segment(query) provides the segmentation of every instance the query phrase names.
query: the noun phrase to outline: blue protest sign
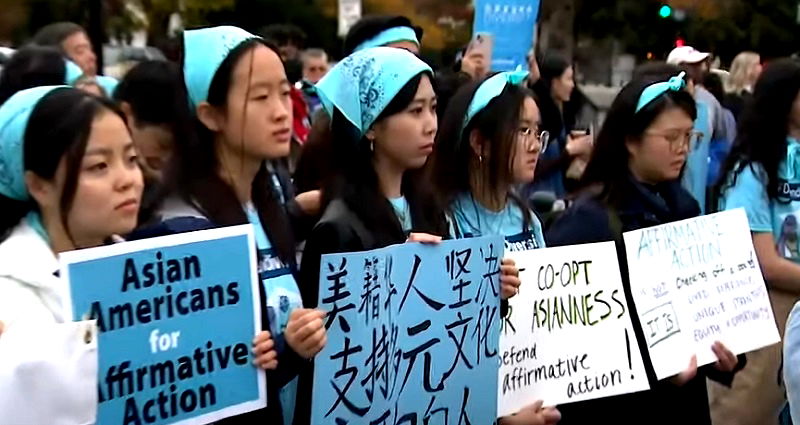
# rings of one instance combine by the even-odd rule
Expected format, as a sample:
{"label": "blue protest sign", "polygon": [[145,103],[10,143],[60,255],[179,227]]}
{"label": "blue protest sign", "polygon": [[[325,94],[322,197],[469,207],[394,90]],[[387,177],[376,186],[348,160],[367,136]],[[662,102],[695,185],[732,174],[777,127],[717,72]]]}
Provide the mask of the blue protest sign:
{"label": "blue protest sign", "polygon": [[255,263],[255,247],[252,226],[246,225],[144,240],[64,253],[60,257],[61,275],[69,284],[68,310],[75,321],[88,317],[98,320],[98,406],[97,423],[127,425],[181,423],[206,423],[266,406],[265,373],[253,366],[250,354],[253,338],[260,329],[260,303]]}
{"label": "blue protest sign", "polygon": [[316,358],[312,414],[313,424],[341,424],[454,423],[491,424],[496,419],[499,328],[500,324],[499,269],[503,253],[503,238],[498,236],[447,241],[437,245],[403,244],[367,252],[324,255],[321,264],[319,307],[327,311],[328,343]]}
{"label": "blue protest sign", "polygon": [[538,16],[540,0],[475,0],[475,18],[473,28],[473,34],[484,33],[492,34],[493,40],[492,71],[513,71],[519,66],[527,70],[526,56],[532,45],[535,27]]}

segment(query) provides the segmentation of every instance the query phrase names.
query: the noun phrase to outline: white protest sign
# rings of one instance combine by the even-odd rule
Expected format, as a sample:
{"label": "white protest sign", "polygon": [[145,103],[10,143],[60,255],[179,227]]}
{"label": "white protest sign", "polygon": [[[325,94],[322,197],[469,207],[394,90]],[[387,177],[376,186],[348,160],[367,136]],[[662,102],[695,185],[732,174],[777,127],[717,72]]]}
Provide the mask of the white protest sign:
{"label": "white protest sign", "polygon": [[498,414],[503,416],[515,413],[525,406],[537,400],[544,400],[545,405],[554,405],[604,397],[650,389],[630,317],[620,274],[615,243],[602,243],[506,253],[519,266],[522,285],[518,294],[509,300],[510,313],[501,324]]}
{"label": "white protest sign", "polygon": [[780,341],[765,285],[755,253],[745,212],[739,209],[630,232],[624,234],[632,293],[645,336],[656,375],[660,379],[675,375],[688,367],[692,355],[697,354],[698,366],[718,361],[711,348],[715,341],[720,341],[736,354],[745,353]]}

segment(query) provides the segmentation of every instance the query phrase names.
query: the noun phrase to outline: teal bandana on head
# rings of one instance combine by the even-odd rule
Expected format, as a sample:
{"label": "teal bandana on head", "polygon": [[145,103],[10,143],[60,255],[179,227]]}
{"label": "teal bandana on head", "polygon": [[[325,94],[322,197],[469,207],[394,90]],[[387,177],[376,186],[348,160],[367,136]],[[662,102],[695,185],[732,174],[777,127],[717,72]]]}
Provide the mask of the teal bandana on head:
{"label": "teal bandana on head", "polygon": [[645,88],[640,96],[635,112],[637,113],[646,106],[668,91],[679,91],[683,89],[686,83],[684,79],[685,76],[685,72],[681,72],[680,74],[669,79],[668,81],[655,83]]}
{"label": "teal bandana on head", "polygon": [[[69,59],[65,59],[66,69],[65,85],[74,86],[83,75],[84,73],[80,67]],[[115,90],[119,82],[117,79],[107,76],[95,76],[94,80],[105,92],[108,97],[112,97]]]}
{"label": "teal bandana on head", "polygon": [[432,73],[432,69],[415,55],[405,50],[385,47],[377,47],[360,51],[347,57],[334,66],[324,78],[316,85],[321,102],[331,118],[335,107],[339,112],[360,131],[360,136],[364,136],[375,121],[403,87],[414,77],[424,72]]}
{"label": "teal bandana on head", "polygon": [[78,79],[82,77],[83,73],[82,69],[76,64],[69,59],[65,59],[66,69],[66,73],[65,84],[70,86],[74,86]]}
{"label": "teal bandana on head", "polygon": [[494,98],[498,97],[509,84],[514,85],[519,85],[529,76],[529,71],[510,71],[499,73],[489,78],[482,83],[476,91],[469,105],[462,127],[462,132],[466,129],[473,118],[491,102]]}
{"label": "teal bandana on head", "polygon": [[0,194],[12,199],[20,201],[26,201],[30,199],[24,177],[24,138],[31,113],[41,99],[56,89],[64,88],[68,86],[42,86],[21,91],[15,94],[0,107]]}
{"label": "teal bandana on head", "polygon": [[360,44],[354,49],[354,53],[370,48],[384,46],[393,43],[406,41],[413,42],[418,46],[421,44],[417,38],[416,31],[410,27],[402,26],[404,27],[396,27],[385,30],[374,37]]}
{"label": "teal bandana on head", "polygon": [[219,67],[233,49],[245,41],[258,37],[242,29],[232,26],[221,26],[195,30],[184,31],[184,77],[191,107],[193,113],[197,106],[207,101],[211,83]]}

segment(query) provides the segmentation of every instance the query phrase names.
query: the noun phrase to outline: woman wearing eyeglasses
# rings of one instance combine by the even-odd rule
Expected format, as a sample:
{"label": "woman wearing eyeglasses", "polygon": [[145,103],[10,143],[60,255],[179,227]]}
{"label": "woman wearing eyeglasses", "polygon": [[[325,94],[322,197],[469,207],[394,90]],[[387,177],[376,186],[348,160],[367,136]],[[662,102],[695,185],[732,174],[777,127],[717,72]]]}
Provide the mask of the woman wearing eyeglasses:
{"label": "woman wearing eyeglasses", "polygon": [[[583,190],[573,205],[554,222],[546,235],[549,246],[559,246],[616,240],[629,311],[636,311],[632,301],[632,292],[640,283],[629,279],[621,233],[695,217],[701,213],[698,203],[681,185],[680,177],[690,149],[698,136],[693,130],[696,111],[694,99],[684,88],[685,82],[682,74],[665,81],[638,78],[624,87],[613,103],[603,127],[599,133],[595,150],[586,170],[582,184]],[[642,325],[634,312],[631,317],[652,389],[643,392],[560,406],[563,417],[561,424],[608,423],[620,424],[711,424],[706,386],[706,377],[730,386],[735,372],[743,367],[744,358],[738,359],[722,344],[716,341],[711,347],[719,362],[698,369],[696,358],[686,358],[686,370],[668,380],[657,381],[648,354]]]}
{"label": "woman wearing eyeglasses", "polygon": [[487,235],[503,235],[511,249],[532,249],[544,247],[542,226],[538,218],[513,191],[514,186],[532,182],[539,155],[549,139],[548,133],[539,130],[540,114],[532,92],[520,85],[527,76],[527,72],[499,74],[464,86],[455,94],[444,116],[429,170],[439,200],[447,209],[453,237],[469,237]]}
{"label": "woman wearing eyeglasses", "polygon": [[[468,84],[457,91],[447,107],[427,171],[438,201],[443,207],[449,220],[451,235],[456,238],[501,235],[506,238],[506,248],[513,251],[544,248],[544,239],[540,220],[513,191],[515,185],[532,182],[539,155],[549,139],[548,133],[539,130],[540,114],[532,92],[520,85],[528,77],[528,72],[505,72]],[[554,407],[542,408],[539,402],[510,417],[501,418],[499,424],[554,425],[561,417]],[[504,299],[516,294],[516,288],[507,285],[503,288]],[[504,267],[514,267],[512,260],[503,260]]]}

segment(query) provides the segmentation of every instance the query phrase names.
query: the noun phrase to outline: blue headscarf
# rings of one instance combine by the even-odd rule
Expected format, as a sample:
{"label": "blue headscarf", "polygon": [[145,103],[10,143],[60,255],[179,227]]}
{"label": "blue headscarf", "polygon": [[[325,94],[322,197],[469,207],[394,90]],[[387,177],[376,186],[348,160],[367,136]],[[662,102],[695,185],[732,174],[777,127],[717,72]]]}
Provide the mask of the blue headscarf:
{"label": "blue headscarf", "polygon": [[515,71],[511,72],[501,72],[489,78],[482,83],[476,91],[470,103],[462,125],[462,132],[469,125],[470,121],[494,99],[500,95],[508,84],[519,85],[528,77],[529,71]]}
{"label": "blue headscarf", "polygon": [[[65,59],[66,72],[65,85],[74,86],[83,75],[83,71],[79,66],[69,59]],[[95,82],[102,88],[109,97],[113,96],[114,91],[119,83],[117,79],[107,76],[98,76],[100,75],[94,77]]]}
{"label": "blue headscarf", "polygon": [[353,51],[355,53],[370,48],[384,46],[391,44],[406,41],[413,42],[419,47],[420,43],[417,37],[416,32],[413,28],[405,26],[395,27],[383,31],[371,39],[365,41],[356,47]]}
{"label": "blue headscarf", "polygon": [[242,29],[232,26],[220,26],[209,28],[184,31],[184,77],[191,107],[194,113],[198,105],[207,101],[210,87],[217,70],[233,49],[245,41],[258,37]]}
{"label": "blue headscarf", "polygon": [[432,69],[415,55],[405,50],[385,47],[375,47],[352,54],[341,61],[317,84],[317,90],[325,110],[332,118],[334,108],[340,111],[348,121],[354,125],[363,137],[375,121],[403,87],[414,77],[424,72],[432,73]]}
{"label": "blue headscarf", "polygon": [[[18,201],[30,201],[30,194],[25,183],[24,156],[24,138],[31,113],[39,101],[56,89],[65,88],[67,86],[42,86],[21,91],[15,94],[0,106],[0,194]],[[32,213],[28,215],[28,224],[47,240],[47,237],[37,213]]]}

